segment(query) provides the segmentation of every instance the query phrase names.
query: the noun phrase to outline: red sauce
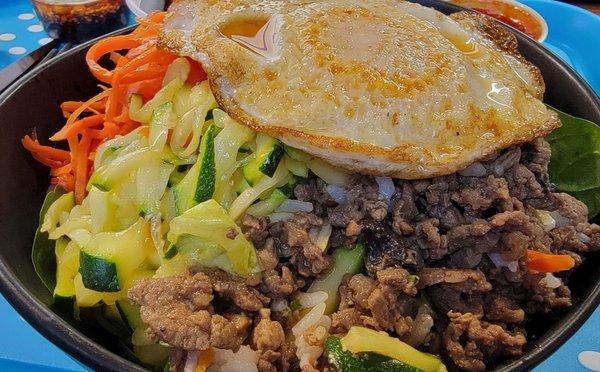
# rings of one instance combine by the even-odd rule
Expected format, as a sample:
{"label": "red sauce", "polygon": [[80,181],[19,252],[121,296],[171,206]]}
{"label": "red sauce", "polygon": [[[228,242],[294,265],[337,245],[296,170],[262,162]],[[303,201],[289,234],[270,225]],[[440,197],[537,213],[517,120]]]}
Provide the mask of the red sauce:
{"label": "red sauce", "polygon": [[492,0],[450,0],[455,4],[469,8],[494,18],[520,31],[537,40],[542,36],[542,26],[537,18],[525,9],[513,4]]}

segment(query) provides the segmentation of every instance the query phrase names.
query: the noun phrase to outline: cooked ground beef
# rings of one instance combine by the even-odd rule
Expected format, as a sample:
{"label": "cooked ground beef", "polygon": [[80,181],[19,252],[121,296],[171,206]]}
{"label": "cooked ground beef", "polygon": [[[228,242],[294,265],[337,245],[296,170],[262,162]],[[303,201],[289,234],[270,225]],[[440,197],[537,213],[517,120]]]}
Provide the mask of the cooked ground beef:
{"label": "cooked ground beef", "polygon": [[[547,175],[550,152],[549,145],[541,138],[530,143],[511,148],[483,160],[456,174],[427,180],[409,181],[395,180],[395,190],[390,203],[381,195],[374,179],[366,176],[353,176],[347,189],[345,201],[339,205],[334,201],[321,180],[310,179],[295,189],[296,198],[314,203],[314,215],[334,225],[331,246],[351,245],[361,240],[367,245],[366,272],[346,279],[340,290],[341,302],[339,310],[332,315],[332,332],[344,333],[354,324],[395,333],[400,338],[405,337],[415,317],[420,295],[389,284],[382,273],[391,268],[397,268],[418,278],[419,293],[425,293],[436,313],[436,323],[427,340],[436,340],[439,331],[447,348],[447,354],[457,367],[467,369],[483,369],[486,363],[503,357],[520,355],[525,338],[519,327],[524,325],[528,314],[551,311],[569,306],[571,302],[569,290],[562,275],[556,274],[564,283],[556,288],[549,288],[544,280],[545,275],[528,271],[527,249],[571,255],[578,266],[582,260],[580,253],[600,250],[600,227],[587,222],[587,209],[584,204],[567,194],[554,192]],[[551,215],[557,226],[545,225],[540,218],[540,213]]]}
{"label": "cooked ground beef", "polygon": [[282,325],[278,322],[270,319],[270,311],[266,309],[260,310],[260,320],[253,330],[251,342],[252,347],[260,353],[258,368],[260,372],[277,371],[277,363],[281,358],[281,350],[285,343],[285,334]]}
{"label": "cooked ground beef", "polygon": [[129,298],[140,306],[142,319],[148,325],[151,332],[155,337],[162,341],[179,348],[189,350],[202,350],[211,346],[222,348],[238,349],[246,337],[251,324],[250,318],[243,313],[219,315],[212,312],[209,306],[213,298],[213,287],[208,276],[202,273],[198,273],[194,275],[152,279],[144,279],[129,291]]}
{"label": "cooked ground beef", "polygon": [[443,340],[446,351],[456,365],[463,369],[474,371],[482,371],[486,369],[485,361],[494,361],[496,357],[519,356],[526,341],[525,335],[518,330],[510,331],[499,325],[489,323],[480,320],[481,317],[469,313],[463,314],[451,311],[447,314],[450,321],[443,333]]}
{"label": "cooked ground beef", "polygon": [[[297,370],[299,363],[290,330],[297,315],[266,309],[286,306],[298,290],[306,290],[312,281],[326,273],[331,264],[330,255],[334,248],[362,243],[366,246],[365,271],[346,277],[339,289],[340,306],[331,316],[331,334],[344,334],[355,324],[385,331],[423,350],[443,354],[450,369],[482,370],[506,358],[520,355],[527,339],[525,331],[529,317],[538,312],[550,312],[572,305],[565,275],[555,274],[561,281],[560,285],[548,285],[546,274],[528,270],[528,249],[551,253],[570,254],[578,265],[584,260],[579,254],[600,249],[600,226],[587,223],[587,210],[584,204],[566,194],[554,192],[546,174],[551,150],[546,142],[539,139],[489,157],[456,174],[427,180],[409,181],[395,180],[395,191],[391,198],[383,196],[375,179],[367,176],[352,176],[340,204],[329,193],[325,182],[312,175],[294,189],[295,198],[314,204],[313,213],[296,213],[290,220],[272,222],[266,217],[244,216],[241,223],[245,235],[256,247],[263,273],[244,280],[235,278],[218,270],[205,270],[189,276],[144,280],[131,291],[130,298],[141,305],[143,317],[156,337],[182,349],[199,349],[212,346],[236,349],[243,343],[250,345],[259,355],[259,371]],[[327,251],[317,245],[314,236],[327,222],[333,227]],[[322,359],[311,367],[332,368]],[[542,215],[552,217],[555,225],[543,219]]]}
{"label": "cooked ground beef", "polygon": [[414,314],[416,302],[413,297],[417,292],[414,281],[411,281],[410,276],[406,270],[400,268],[390,267],[377,272],[376,279],[360,274],[354,275],[345,282],[340,289],[341,301],[339,311],[332,315],[332,331],[338,333],[344,333],[353,325],[362,325],[381,330],[394,331],[398,336],[402,336],[410,330],[412,320],[409,316]]}

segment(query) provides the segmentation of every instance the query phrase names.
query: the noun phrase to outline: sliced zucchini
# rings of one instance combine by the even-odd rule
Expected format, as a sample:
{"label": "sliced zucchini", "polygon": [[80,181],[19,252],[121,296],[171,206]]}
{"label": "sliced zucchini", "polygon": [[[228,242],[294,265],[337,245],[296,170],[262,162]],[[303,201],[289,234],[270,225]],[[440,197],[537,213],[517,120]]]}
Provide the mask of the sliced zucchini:
{"label": "sliced zucchini", "polygon": [[83,251],[80,254],[80,264],[79,271],[82,276],[82,281],[84,286],[89,289],[100,292],[117,292],[121,290],[117,274],[117,270],[115,262],[103,257],[94,256]]}
{"label": "sliced zucchini", "polygon": [[163,254],[163,258],[166,259],[170,259],[174,257],[178,252],[177,246],[175,244],[171,243],[164,252]]}
{"label": "sliced zucchini", "polygon": [[79,266],[79,247],[73,242],[68,242],[67,239],[59,238],[56,242],[55,250],[56,258],[56,285],[53,292],[54,306],[58,309],[66,313],[72,313],[74,309],[75,291],[74,279],[77,274]]}
{"label": "sliced zucchini", "polygon": [[141,363],[150,367],[154,370],[161,369],[169,358],[170,352],[170,348],[157,343],[155,343],[148,345],[133,345],[133,351],[135,356]]}
{"label": "sliced zucchini", "polygon": [[274,211],[280,205],[286,200],[290,197],[290,194],[281,188],[278,188],[273,191],[268,198],[250,206],[245,212],[256,217],[266,216]]}
{"label": "sliced zucchini", "polygon": [[138,328],[145,326],[145,323],[141,320],[140,309],[138,305],[134,304],[130,301],[127,298],[116,300],[116,306],[121,316],[125,321],[132,331]]}
{"label": "sliced zucchini", "polygon": [[[146,124],[150,122],[154,110],[160,106],[172,100],[176,93],[180,90],[184,83],[181,79],[175,78],[158,91],[153,98],[140,107],[139,106],[137,100],[135,105],[129,107],[129,114],[130,118],[141,123]],[[138,100],[138,97],[133,99]]]}
{"label": "sliced zucchini", "polygon": [[246,190],[252,187],[244,177],[241,171],[239,170],[234,173],[232,178],[233,180],[233,187],[236,194],[238,195],[245,191]]}
{"label": "sliced zucchini", "polygon": [[263,133],[259,133],[256,138],[256,150],[254,159],[242,168],[244,176],[250,185],[254,185],[265,175],[269,177],[272,177],[284,153],[284,148],[282,143],[278,140]]}
{"label": "sliced zucchini", "polygon": [[197,161],[188,172],[182,181],[173,188],[177,213],[181,214],[194,206],[211,198],[215,189],[215,174],[216,176],[215,164],[214,141],[216,133],[216,127],[212,124],[207,130],[202,139],[200,147],[200,154]]}
{"label": "sliced zucchini", "polygon": [[81,249],[79,270],[83,287],[98,292],[114,292],[124,291],[139,277],[147,276],[146,272],[140,268],[141,264],[156,253],[151,236],[149,223],[139,217],[137,222],[125,230],[117,232],[104,232],[94,235],[88,244]]}
{"label": "sliced zucchini", "polygon": [[153,111],[151,120],[149,126],[149,146],[154,151],[161,151],[166,144],[168,131],[173,113],[173,105],[171,102],[167,102],[158,107]]}
{"label": "sliced zucchini", "polygon": [[297,160],[293,159],[287,156],[284,158],[284,162],[286,167],[290,172],[296,176],[304,178],[308,178],[308,166],[302,161]]}

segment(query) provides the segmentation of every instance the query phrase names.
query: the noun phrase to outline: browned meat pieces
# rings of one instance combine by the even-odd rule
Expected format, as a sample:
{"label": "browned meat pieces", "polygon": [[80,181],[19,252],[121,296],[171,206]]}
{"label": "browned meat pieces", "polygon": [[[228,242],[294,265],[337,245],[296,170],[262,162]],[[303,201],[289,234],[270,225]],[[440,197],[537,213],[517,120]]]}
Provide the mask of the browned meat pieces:
{"label": "browned meat pieces", "polygon": [[464,185],[459,191],[452,193],[451,199],[460,205],[472,211],[486,210],[495,205],[502,206],[511,201],[508,185],[505,179],[501,178],[497,178],[490,174],[484,181],[474,178],[466,179]]}
{"label": "browned meat pieces", "polygon": [[129,291],[129,298],[141,307],[142,320],[149,325],[151,332],[160,340],[176,347],[188,350],[203,350],[210,346],[237,350],[247,336],[251,325],[251,319],[243,312],[234,313],[214,314],[211,304],[213,297],[213,291],[232,300],[240,308],[246,310],[260,310],[268,300],[254,289],[220,271],[215,271],[207,274],[200,272],[193,275],[177,276],[165,278],[145,279],[141,281]]}
{"label": "browned meat pieces", "polygon": [[471,371],[482,371],[486,369],[485,361],[496,361],[496,358],[519,356],[526,341],[525,335],[519,331],[509,331],[499,325],[481,321],[479,316],[468,313],[464,314],[450,311],[448,315],[450,322],[443,333],[443,342],[447,353],[455,364],[460,368]]}
{"label": "browned meat pieces", "polygon": [[451,310],[465,312],[469,312],[481,315],[483,314],[483,293],[491,290],[492,286],[486,279],[485,275],[479,270],[436,268],[425,268],[419,274],[419,287],[427,289],[431,301],[440,312],[445,313]]}
{"label": "browned meat pieces", "polygon": [[262,277],[263,292],[271,298],[277,299],[286,297],[294,292],[304,285],[304,281],[296,278],[293,272],[286,266],[279,264],[279,259],[276,252],[273,239],[268,238],[263,248],[258,251],[258,256],[263,270]]}
{"label": "browned meat pieces", "polygon": [[496,321],[506,323],[521,323],[525,318],[525,313],[512,299],[499,295],[491,294],[486,297],[485,304],[485,312],[486,318],[492,321]]}
{"label": "browned meat pieces", "polygon": [[361,325],[380,330],[392,331],[401,336],[409,331],[412,320],[409,316],[414,313],[416,302],[413,297],[416,293],[414,282],[406,270],[399,268],[388,268],[377,272],[377,281],[361,274],[353,275],[340,289],[341,299],[340,310],[332,315],[332,331],[338,333],[344,333],[353,325]]}
{"label": "browned meat pieces", "polygon": [[366,266],[367,270],[371,276],[375,276],[377,271],[389,267],[395,266],[404,267],[413,270],[417,270],[423,267],[424,263],[419,250],[413,239],[403,237],[395,234],[388,225],[371,220],[364,223],[363,227],[365,244],[369,250],[367,255]]}
{"label": "browned meat pieces", "polygon": [[324,250],[315,244],[310,238],[309,231],[313,228],[320,228],[323,223],[322,219],[311,213],[296,213],[293,219],[273,224],[269,230],[271,236],[275,238],[278,252],[285,252],[289,253],[291,263],[299,274],[304,277],[309,277],[318,275],[329,267],[331,260]]}
{"label": "browned meat pieces", "polygon": [[251,241],[252,241],[255,246],[260,247],[264,245],[265,241],[269,235],[268,229],[269,223],[269,219],[266,217],[257,218],[251,215],[247,214],[243,216],[243,217],[241,222],[245,232],[246,237]]}
{"label": "browned meat pieces", "polygon": [[338,227],[346,227],[351,221],[358,222],[365,218],[381,221],[387,216],[388,210],[388,203],[385,199],[379,192],[379,187],[373,178],[356,175],[352,177],[347,187],[346,198],[345,202],[332,209],[329,213],[329,220],[332,225]]}
{"label": "browned meat pieces", "polygon": [[590,251],[596,251],[600,250],[600,225],[586,223],[577,224],[576,226],[566,226],[553,229],[550,233],[553,241],[552,246],[553,250],[558,251],[563,251],[563,250],[583,253]]}
{"label": "browned meat pieces", "polygon": [[154,279],[144,279],[129,291],[129,298],[141,306],[141,316],[143,321],[148,324],[152,333],[161,340],[178,347],[185,349],[205,349],[210,346],[211,324],[211,314],[206,310],[212,299],[212,287],[206,275],[199,273],[192,277],[188,276]]}
{"label": "browned meat pieces", "polygon": [[260,356],[258,364],[259,371],[277,371],[276,365],[282,355],[281,350],[285,343],[285,334],[282,325],[278,322],[270,319],[270,312],[267,308],[260,311],[260,319],[253,331],[251,339],[251,346],[260,353]]}
{"label": "browned meat pieces", "polygon": [[570,289],[563,284],[556,288],[551,288],[542,280],[546,274],[540,273],[531,273],[526,276],[523,282],[524,287],[527,291],[525,310],[529,313],[542,312],[548,312],[554,309],[558,309],[571,306]]}
{"label": "browned meat pieces", "polygon": [[263,295],[256,289],[247,285],[243,279],[232,276],[222,271],[218,270],[211,273],[210,278],[213,286],[213,290],[222,296],[232,300],[237,306],[243,310],[252,311],[258,311],[271,301],[268,297]]}
{"label": "browned meat pieces", "polygon": [[149,325],[151,331],[157,338],[174,346],[192,350],[205,349],[211,345],[212,316],[207,309],[212,299],[212,287],[207,276],[201,273],[191,276],[184,276],[154,279],[144,279],[129,291],[129,299],[140,305],[142,320]]}
{"label": "browned meat pieces", "polygon": [[247,336],[252,322],[249,317],[242,313],[240,314],[226,314],[223,316],[217,314],[213,315],[211,321],[211,330],[210,345],[216,348],[237,350],[246,338]]}
{"label": "browned meat pieces", "polygon": [[479,270],[456,269],[436,268],[424,268],[419,274],[419,287],[425,287],[441,283],[452,284],[462,284],[465,289],[476,291],[489,291],[492,287],[487,281],[484,274]]}

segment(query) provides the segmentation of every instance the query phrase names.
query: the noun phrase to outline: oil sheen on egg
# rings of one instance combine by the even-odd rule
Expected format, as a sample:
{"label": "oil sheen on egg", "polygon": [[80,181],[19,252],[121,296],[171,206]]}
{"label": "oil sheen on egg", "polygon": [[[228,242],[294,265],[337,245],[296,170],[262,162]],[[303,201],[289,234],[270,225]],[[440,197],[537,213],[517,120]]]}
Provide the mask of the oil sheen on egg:
{"label": "oil sheen on egg", "polygon": [[464,168],[473,162],[500,149],[545,135],[560,125],[556,115],[541,102],[544,86],[539,70],[517,54],[515,37],[485,18],[471,13],[459,13],[449,17],[429,8],[406,2],[388,0],[260,1],[228,0],[224,1],[180,0],[172,6],[159,42],[162,47],[199,60],[206,70],[214,93],[220,105],[234,118],[257,131],[265,132],[336,165],[361,173],[415,179],[449,174]]}

